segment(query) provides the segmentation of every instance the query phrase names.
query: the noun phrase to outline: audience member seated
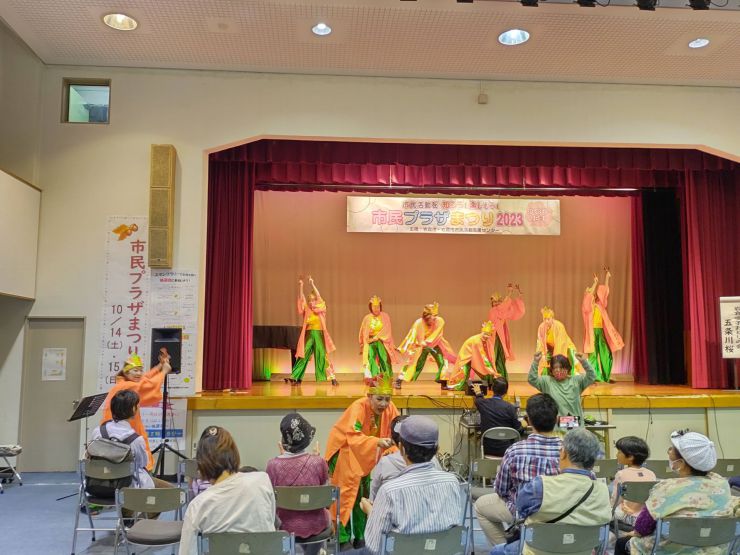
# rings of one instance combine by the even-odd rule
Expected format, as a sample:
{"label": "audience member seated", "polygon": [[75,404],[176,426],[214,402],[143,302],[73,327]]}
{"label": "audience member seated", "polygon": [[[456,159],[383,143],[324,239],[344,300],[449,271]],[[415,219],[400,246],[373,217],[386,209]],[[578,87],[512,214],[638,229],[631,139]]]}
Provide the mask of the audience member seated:
{"label": "audience member seated", "polygon": [[581,393],[596,380],[596,375],[587,357],[581,353],[576,353],[575,357],[585,370],[584,374],[572,374],[572,366],[570,360],[562,355],[554,355],[550,361],[551,367],[550,374],[544,374],[538,377],[538,369],[543,356],[539,351],[534,357],[528,376],[528,382],[539,391],[551,395],[555,400],[559,408],[559,415],[564,416],[576,416],[583,424],[583,413],[581,401]]}
{"label": "audience member seated", "polygon": [[[391,437],[394,447],[388,450],[386,455],[382,456],[374,468],[371,474],[370,501],[374,500],[381,485],[391,479],[396,477],[405,469],[407,465],[405,460],[400,452],[400,423],[408,416],[398,415],[391,423]],[[442,468],[436,456],[431,460],[437,470],[442,470]]]}
{"label": "audience member seated", "polygon": [[649,447],[643,439],[635,436],[626,436],[616,441],[617,463],[625,466],[616,473],[612,485],[613,489],[611,497],[612,506],[615,506],[614,514],[617,520],[633,527],[636,518],[644,505],[640,503],[619,499],[619,485],[628,482],[657,481],[655,473],[643,466],[644,461],[649,458]]}
{"label": "audience member seated", "polygon": [[476,515],[487,538],[494,545],[506,542],[503,525],[513,523],[516,512],[515,503],[519,489],[538,475],[553,475],[558,474],[561,437],[554,431],[558,418],[558,406],[553,398],[546,394],[536,394],[529,399],[526,407],[528,420],[534,431],[526,440],[515,443],[505,453],[494,483],[494,493],[481,496],[475,503]]}
{"label": "audience member seated", "polygon": [[[133,454],[135,471],[133,478],[132,486],[140,488],[155,488],[155,479],[147,472],[148,458],[148,452],[146,446],[145,439],[134,431],[131,422],[139,410],[139,396],[134,390],[120,390],[113,395],[110,401],[110,408],[112,419],[103,423],[92,431],[91,439],[96,440],[104,437],[103,430],[108,438],[122,441],[133,435],[138,435],[129,445]],[[171,487],[168,483],[157,479],[161,487]]]}
{"label": "audience member seated", "polygon": [[197,446],[196,459],[200,476],[213,484],[192,500],[187,509],[184,519],[179,554],[184,555],[198,555],[198,534],[203,533],[234,532],[259,532],[275,530],[275,512],[276,506],[272,485],[266,473],[262,472],[239,473],[240,459],[239,452],[230,433],[219,426],[209,426],[204,431]]}
{"label": "audience member seated", "polygon": [[361,508],[368,516],[365,538],[366,546],[351,553],[366,555],[376,555],[380,553],[382,535],[391,532],[398,532],[402,534],[417,534],[443,531],[462,522],[465,498],[455,475],[435,468],[432,462],[438,450],[439,429],[433,420],[424,416],[411,416],[399,423],[400,451],[407,465],[398,476],[385,482],[379,489],[374,504],[364,497],[361,501]]}
{"label": "audience member seated", "polygon": [[[328,464],[318,453],[318,446],[313,454],[306,452],[315,435],[315,428],[298,413],[290,413],[283,418],[280,424],[281,440],[279,444],[281,454],[268,462],[266,471],[274,487],[279,486],[316,486],[325,485],[328,481]],[[324,532],[330,524],[331,519],[326,508],[310,511],[298,511],[278,509],[278,516],[281,522],[281,529],[294,533],[297,539],[306,539]],[[306,555],[313,555],[321,551],[322,543],[302,545],[303,551]]]}
{"label": "audience member seated", "polygon": [[[540,475],[523,485],[516,499],[516,506],[519,519],[525,519],[525,524],[556,523],[584,526],[594,526],[608,524],[611,519],[611,507],[607,485],[597,480],[591,471],[601,448],[595,435],[584,428],[576,428],[565,435],[559,455],[560,474],[553,476]],[[507,555],[519,552],[519,540],[509,544],[501,544],[494,547],[490,555]],[[526,544],[523,553],[528,555],[534,553]],[[537,550],[537,555],[550,555],[545,551]]]}
{"label": "audience member seated", "polygon": [[[498,377],[492,380],[493,397],[487,399],[481,392],[480,386],[475,383],[473,387],[475,394],[474,402],[481,417],[481,425],[480,429],[482,432],[495,427],[510,427],[521,433],[523,429],[522,425],[518,418],[517,409],[514,405],[503,400],[503,396],[508,392],[508,383],[505,379]],[[490,438],[484,438],[484,455],[502,457],[507,449],[515,442]]]}
{"label": "audience member seated", "polygon": [[[615,555],[631,553],[637,555],[649,555],[653,547],[657,519],[672,517],[724,517],[733,516],[738,510],[738,498],[732,498],[728,480],[711,471],[718,462],[714,443],[703,435],[695,432],[674,431],[670,437],[671,445],[668,450],[669,466],[679,477],[661,480],[652,489],[644,507],[637,517],[634,526],[633,537],[626,537],[618,539],[615,548]],[[726,546],[715,546],[704,548],[680,546],[662,538],[655,553],[660,554],[692,553],[704,555],[726,553]]]}

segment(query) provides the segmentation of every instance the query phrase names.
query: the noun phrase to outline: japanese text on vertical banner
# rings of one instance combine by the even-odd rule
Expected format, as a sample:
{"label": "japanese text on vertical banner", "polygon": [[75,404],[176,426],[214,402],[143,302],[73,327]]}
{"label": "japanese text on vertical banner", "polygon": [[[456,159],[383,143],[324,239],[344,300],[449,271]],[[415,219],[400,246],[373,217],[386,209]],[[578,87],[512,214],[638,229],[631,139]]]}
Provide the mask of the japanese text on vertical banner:
{"label": "japanese text on vertical banner", "polygon": [[148,222],[146,217],[109,216],[106,228],[107,232],[105,258],[104,296],[101,323],[101,345],[98,378],[98,391],[107,391],[115,381],[116,375],[123,367],[126,359],[132,354],[137,353],[147,367],[150,329],[148,311],[150,276],[147,265],[148,239]]}
{"label": "japanese text on vertical banner", "polygon": [[723,358],[728,359],[740,359],[740,297],[720,297],[720,338]]}

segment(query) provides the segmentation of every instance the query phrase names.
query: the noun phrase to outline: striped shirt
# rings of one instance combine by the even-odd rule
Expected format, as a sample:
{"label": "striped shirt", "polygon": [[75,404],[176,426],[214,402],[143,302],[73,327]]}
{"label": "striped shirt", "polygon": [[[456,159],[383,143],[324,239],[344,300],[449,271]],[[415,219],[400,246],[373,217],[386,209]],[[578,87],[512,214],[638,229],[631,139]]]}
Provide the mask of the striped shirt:
{"label": "striped shirt", "polygon": [[435,468],[431,462],[410,465],[396,477],[384,483],[378,492],[372,510],[368,519],[365,534],[366,550],[374,555],[381,553],[381,538],[383,533],[396,532],[411,534],[439,532],[461,523],[463,518],[464,502],[463,491],[456,477],[452,474]]}
{"label": "striped shirt", "polygon": [[512,515],[516,514],[516,498],[518,490],[526,483],[530,482],[534,477],[542,474],[547,475],[557,475],[559,471],[559,451],[562,443],[559,436],[547,436],[533,432],[526,440],[515,443],[505,453],[494,483],[494,490],[505,503]]}

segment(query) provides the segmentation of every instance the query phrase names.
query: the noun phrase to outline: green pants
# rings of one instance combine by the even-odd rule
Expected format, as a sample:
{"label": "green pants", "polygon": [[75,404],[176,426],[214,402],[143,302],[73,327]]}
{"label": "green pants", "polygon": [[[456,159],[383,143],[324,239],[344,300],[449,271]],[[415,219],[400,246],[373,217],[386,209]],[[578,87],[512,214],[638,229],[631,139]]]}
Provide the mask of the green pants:
{"label": "green pants", "polygon": [[589,361],[595,372],[597,381],[605,382],[609,381],[613,363],[613,356],[606,340],[603,328],[594,328],[594,352],[589,354]]}
{"label": "green pants", "polygon": [[[364,540],[364,536],[367,520],[367,516],[362,510],[360,506],[360,500],[364,497],[370,498],[370,485],[371,481],[370,476],[366,476],[361,479],[349,522],[345,523],[340,522],[339,527],[339,543],[341,544],[355,540]],[[329,474],[332,475],[338,459],[339,453],[335,453],[328,462]]]}
{"label": "green pants", "polygon": [[[470,379],[471,372],[472,368],[471,363],[467,363],[464,367],[465,376],[464,380],[452,387],[452,390],[459,391],[464,391]],[[481,377],[481,380],[491,386],[494,378],[492,375],[488,375]]]}
{"label": "green pants", "polygon": [[368,367],[371,377],[374,377],[381,373],[392,378],[393,370],[389,355],[383,342],[378,340],[368,344]]}
{"label": "green pants", "polygon": [[495,365],[497,373],[502,376],[506,380],[508,380],[508,375],[506,367],[506,359],[504,351],[503,346],[498,335],[496,335],[495,340],[494,349]]}
{"label": "green pants", "polygon": [[416,381],[423,369],[428,357],[432,356],[436,362],[438,368],[435,380],[440,380],[441,374],[445,366],[445,361],[443,353],[439,347],[424,347],[417,361],[413,376],[409,380],[408,375],[407,366],[405,366],[402,372],[406,381]]}
{"label": "green pants", "polygon": [[322,330],[307,330],[304,353],[304,357],[297,359],[292,371],[291,378],[295,380],[302,380],[304,374],[310,358],[313,353],[315,360],[315,375],[316,381],[326,381],[326,374],[327,360],[325,344]]}

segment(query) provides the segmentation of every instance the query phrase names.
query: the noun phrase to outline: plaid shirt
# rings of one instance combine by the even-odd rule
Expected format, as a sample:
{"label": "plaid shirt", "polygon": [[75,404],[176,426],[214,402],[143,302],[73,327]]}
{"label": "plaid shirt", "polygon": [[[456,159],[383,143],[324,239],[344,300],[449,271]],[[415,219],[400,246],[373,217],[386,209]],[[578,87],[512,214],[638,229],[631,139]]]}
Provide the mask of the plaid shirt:
{"label": "plaid shirt", "polygon": [[516,514],[516,499],[517,493],[521,486],[540,474],[549,475],[557,475],[559,471],[559,451],[562,444],[560,436],[545,436],[534,432],[525,440],[513,444],[505,453],[494,483],[494,490],[505,503],[512,515]]}

